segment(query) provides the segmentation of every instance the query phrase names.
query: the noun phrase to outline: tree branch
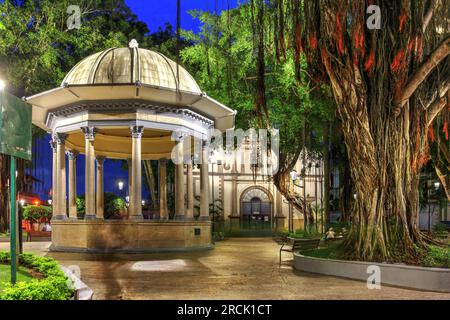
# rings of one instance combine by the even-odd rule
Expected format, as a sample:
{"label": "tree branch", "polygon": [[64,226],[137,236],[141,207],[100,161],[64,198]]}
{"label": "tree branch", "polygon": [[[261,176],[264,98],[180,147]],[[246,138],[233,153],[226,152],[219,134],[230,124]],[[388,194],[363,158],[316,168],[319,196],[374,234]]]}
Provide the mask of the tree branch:
{"label": "tree branch", "polygon": [[449,102],[450,98],[449,96],[449,92],[450,84],[447,84],[444,89],[437,97],[428,107],[427,109],[428,117],[427,116],[428,122],[428,126],[430,126],[434,120],[435,118]]}
{"label": "tree branch", "polygon": [[433,16],[435,10],[436,10],[438,2],[437,0],[431,0],[431,3],[427,11],[424,16],[423,21],[423,25],[422,29],[424,33],[425,32]]}
{"label": "tree branch", "polygon": [[402,97],[395,102],[397,106],[395,112],[397,116],[400,112],[403,107],[419,86],[426,78],[433,69],[450,54],[450,35],[440,43],[437,48],[433,51],[429,57],[419,68],[412,76],[408,81],[403,93]]}
{"label": "tree branch", "polygon": [[443,174],[442,170],[436,165],[435,166],[435,171],[437,175],[441,182],[442,186],[444,190],[448,200],[450,200],[450,188],[448,179],[447,175]]}

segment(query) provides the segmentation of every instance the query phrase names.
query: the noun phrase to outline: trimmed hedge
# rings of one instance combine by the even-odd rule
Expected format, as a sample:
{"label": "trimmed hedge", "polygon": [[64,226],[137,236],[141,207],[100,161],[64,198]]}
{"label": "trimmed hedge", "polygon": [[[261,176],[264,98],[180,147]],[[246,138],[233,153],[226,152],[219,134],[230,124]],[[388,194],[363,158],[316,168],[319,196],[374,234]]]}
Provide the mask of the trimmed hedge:
{"label": "trimmed hedge", "polygon": [[48,206],[39,205],[39,206],[34,205],[30,205],[25,207],[24,206],[23,215],[23,219],[26,220],[30,221],[31,223],[36,222],[41,222],[42,220],[49,221],[51,221],[50,220],[52,216],[52,207]]}
{"label": "trimmed hedge", "polygon": [[[17,282],[16,285],[6,284],[5,288],[0,294],[0,300],[68,300],[73,296],[74,292],[73,285],[72,283],[60,268],[57,262],[51,258],[37,256],[27,253],[19,254],[19,265],[35,270],[44,276],[42,279],[34,279],[29,282]],[[0,252],[0,263],[10,263],[10,256],[9,252]]]}

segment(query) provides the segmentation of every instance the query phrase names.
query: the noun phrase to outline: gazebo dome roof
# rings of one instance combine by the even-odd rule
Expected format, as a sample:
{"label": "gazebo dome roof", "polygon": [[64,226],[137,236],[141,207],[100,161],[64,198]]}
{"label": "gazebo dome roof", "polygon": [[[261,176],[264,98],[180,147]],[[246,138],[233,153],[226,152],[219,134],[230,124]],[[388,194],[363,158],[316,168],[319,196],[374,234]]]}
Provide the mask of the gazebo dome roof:
{"label": "gazebo dome roof", "polygon": [[132,40],[127,48],[112,48],[93,54],[82,60],[70,70],[59,87],[25,98],[33,107],[33,123],[48,132],[77,129],[81,125],[107,126],[114,122],[124,125],[122,120],[138,122],[143,120],[150,127],[162,127],[169,131],[175,131],[175,126],[188,127],[193,131],[205,135],[209,126],[224,131],[234,127],[236,111],[215,100],[202,91],[192,76],[182,67],[162,54],[154,51],[139,48],[136,41]]}
{"label": "gazebo dome roof", "polygon": [[138,83],[151,86],[194,93],[201,94],[200,88],[194,79],[183,67],[179,66],[179,87],[177,87],[177,63],[160,53],[146,49],[138,48],[137,42],[132,41],[129,48],[112,48],[93,54],[82,60],[72,68],[63,80],[61,86],[87,85],[124,84],[134,84]]}

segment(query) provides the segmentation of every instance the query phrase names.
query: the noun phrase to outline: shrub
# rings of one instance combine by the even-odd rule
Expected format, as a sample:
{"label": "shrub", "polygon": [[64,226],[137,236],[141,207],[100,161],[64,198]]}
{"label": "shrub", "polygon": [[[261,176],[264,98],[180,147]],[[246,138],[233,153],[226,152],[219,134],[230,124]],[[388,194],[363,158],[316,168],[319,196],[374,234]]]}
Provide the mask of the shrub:
{"label": "shrub", "polygon": [[84,196],[80,196],[76,198],[76,200],[77,214],[78,218],[84,218],[85,214],[85,198]]}
{"label": "shrub", "polygon": [[105,193],[105,204],[104,202],[105,208],[105,219],[111,218],[115,216],[120,215],[121,210],[123,210],[127,208],[125,200],[122,198],[113,193]]}
{"label": "shrub", "polygon": [[[104,196],[105,220],[111,218],[120,214],[121,210],[125,209],[127,208],[125,200],[113,193],[105,193]],[[78,218],[84,218],[85,212],[85,196],[77,197],[76,203],[77,205],[77,212]]]}
{"label": "shrub", "polygon": [[[0,300],[67,300],[74,295],[73,287],[71,282],[65,275],[55,260],[50,258],[36,256],[28,253],[19,255],[19,263],[24,266],[35,270],[42,274],[43,279],[34,279],[29,282],[17,282],[16,285],[6,284],[5,288],[0,295]],[[6,263],[10,261],[10,256],[9,252],[0,252],[0,263]]]}
{"label": "shrub", "polygon": [[424,266],[429,267],[443,267],[450,268],[450,250],[449,248],[445,248],[433,245],[430,245],[425,253],[422,261]]}
{"label": "shrub", "polygon": [[33,205],[29,205],[25,207],[24,206],[23,215],[23,219],[26,220],[30,221],[31,223],[35,222],[48,221],[51,219],[52,215],[52,207],[48,206],[38,205],[40,206]]}

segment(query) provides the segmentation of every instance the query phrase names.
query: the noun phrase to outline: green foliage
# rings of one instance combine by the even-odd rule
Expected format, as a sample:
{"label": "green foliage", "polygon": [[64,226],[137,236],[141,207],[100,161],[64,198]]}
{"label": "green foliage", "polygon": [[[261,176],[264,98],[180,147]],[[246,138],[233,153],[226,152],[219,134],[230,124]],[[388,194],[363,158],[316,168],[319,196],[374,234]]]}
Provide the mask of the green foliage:
{"label": "green foliage", "polygon": [[295,230],[294,232],[290,232],[286,231],[281,233],[282,236],[287,236],[293,238],[297,238],[314,239],[321,238],[322,234],[319,232],[313,227],[307,229],[306,230],[302,229]]}
{"label": "green foliage", "polygon": [[[4,289],[0,296],[0,300],[66,300],[73,296],[74,292],[73,287],[70,281],[65,275],[55,260],[51,258],[37,256],[27,253],[19,255],[19,261],[20,265],[38,271],[43,277],[43,279],[34,279],[29,282],[25,282],[21,281],[16,283],[16,285],[6,284]],[[10,256],[9,252],[0,252],[0,263],[8,263],[10,260]]]}
{"label": "green foliage", "polygon": [[[0,262],[0,292],[2,292],[5,286],[10,280],[11,273],[11,269],[9,264],[1,264]],[[17,270],[16,279],[19,283],[20,281],[24,282],[28,282],[32,280],[33,278],[29,271],[31,270],[22,267],[18,267]]]}
{"label": "green foliage", "polygon": [[104,202],[105,210],[105,219],[111,218],[119,215],[121,211],[126,209],[127,208],[125,200],[122,198],[113,193],[105,193],[104,198],[105,196],[105,204]]}
{"label": "green foliage", "polygon": [[35,0],[21,1],[5,0],[0,3],[1,28],[0,43],[0,74],[7,79],[10,86],[17,96],[29,95],[50,89],[59,85],[68,71],[79,61],[89,55],[111,47],[125,47],[132,38],[136,38],[142,47],[149,47],[149,42],[146,35],[149,31],[145,23],[138,20],[123,0],[106,1],[98,0],[83,0],[75,1],[82,11],[81,27],[68,30],[67,23],[69,16],[67,9],[73,2],[68,0],[50,1],[39,1]]}
{"label": "green foliage", "polygon": [[[249,5],[244,4],[234,9],[222,11],[218,18],[214,13],[199,11],[192,11],[191,15],[201,21],[201,32],[197,34],[192,32],[183,31],[182,35],[193,44],[182,50],[181,57],[187,68],[198,82],[201,88],[211,96],[225,104],[237,110],[236,127],[245,129],[258,126],[255,110],[256,75],[257,71],[252,26],[252,14]],[[272,32],[266,32],[265,39],[265,57],[266,73],[265,77],[266,97],[272,126],[280,130],[280,152],[286,154],[295,154],[298,150],[302,143],[302,131],[304,124],[308,122],[309,130],[316,133],[309,138],[311,149],[320,149],[324,123],[334,116],[334,103],[331,97],[331,92],[325,87],[319,89],[320,94],[312,95],[307,70],[308,66],[305,57],[301,55],[300,62],[301,72],[299,81],[296,76],[295,56],[292,49],[287,51],[286,59],[280,62],[275,59]],[[273,27],[271,19],[267,19],[264,27],[269,30]],[[272,8],[267,6],[267,18],[272,14]],[[287,28],[291,27],[287,21]]]}
{"label": "green foliage", "polygon": [[308,256],[319,258],[330,259],[342,259],[344,254],[343,248],[340,244],[334,243],[324,247],[320,247],[316,249],[305,250],[301,252],[303,255]]}
{"label": "green foliage", "polygon": [[447,226],[447,225],[443,223],[439,223],[434,226],[434,232],[437,233],[443,233],[447,234],[448,233]]}
{"label": "green foliage", "polygon": [[437,267],[450,268],[450,248],[446,248],[433,245],[430,245],[426,251],[422,260],[423,265],[427,267]]}
{"label": "green foliage", "polygon": [[23,219],[26,220],[30,221],[31,223],[35,222],[39,222],[43,220],[49,221],[51,219],[52,215],[52,207],[48,206],[39,205],[39,206],[34,205],[31,205],[24,207],[23,215]]}
{"label": "green foliage", "polygon": [[[123,210],[127,208],[125,200],[113,193],[105,193],[104,197],[105,219],[113,218],[115,216],[119,215],[121,210]],[[85,195],[78,197],[76,201],[77,207],[77,214],[79,218],[83,218],[85,214]]]}
{"label": "green foliage", "polygon": [[84,195],[82,196],[78,196],[76,199],[77,215],[80,219],[84,218],[85,214],[85,197]]}

